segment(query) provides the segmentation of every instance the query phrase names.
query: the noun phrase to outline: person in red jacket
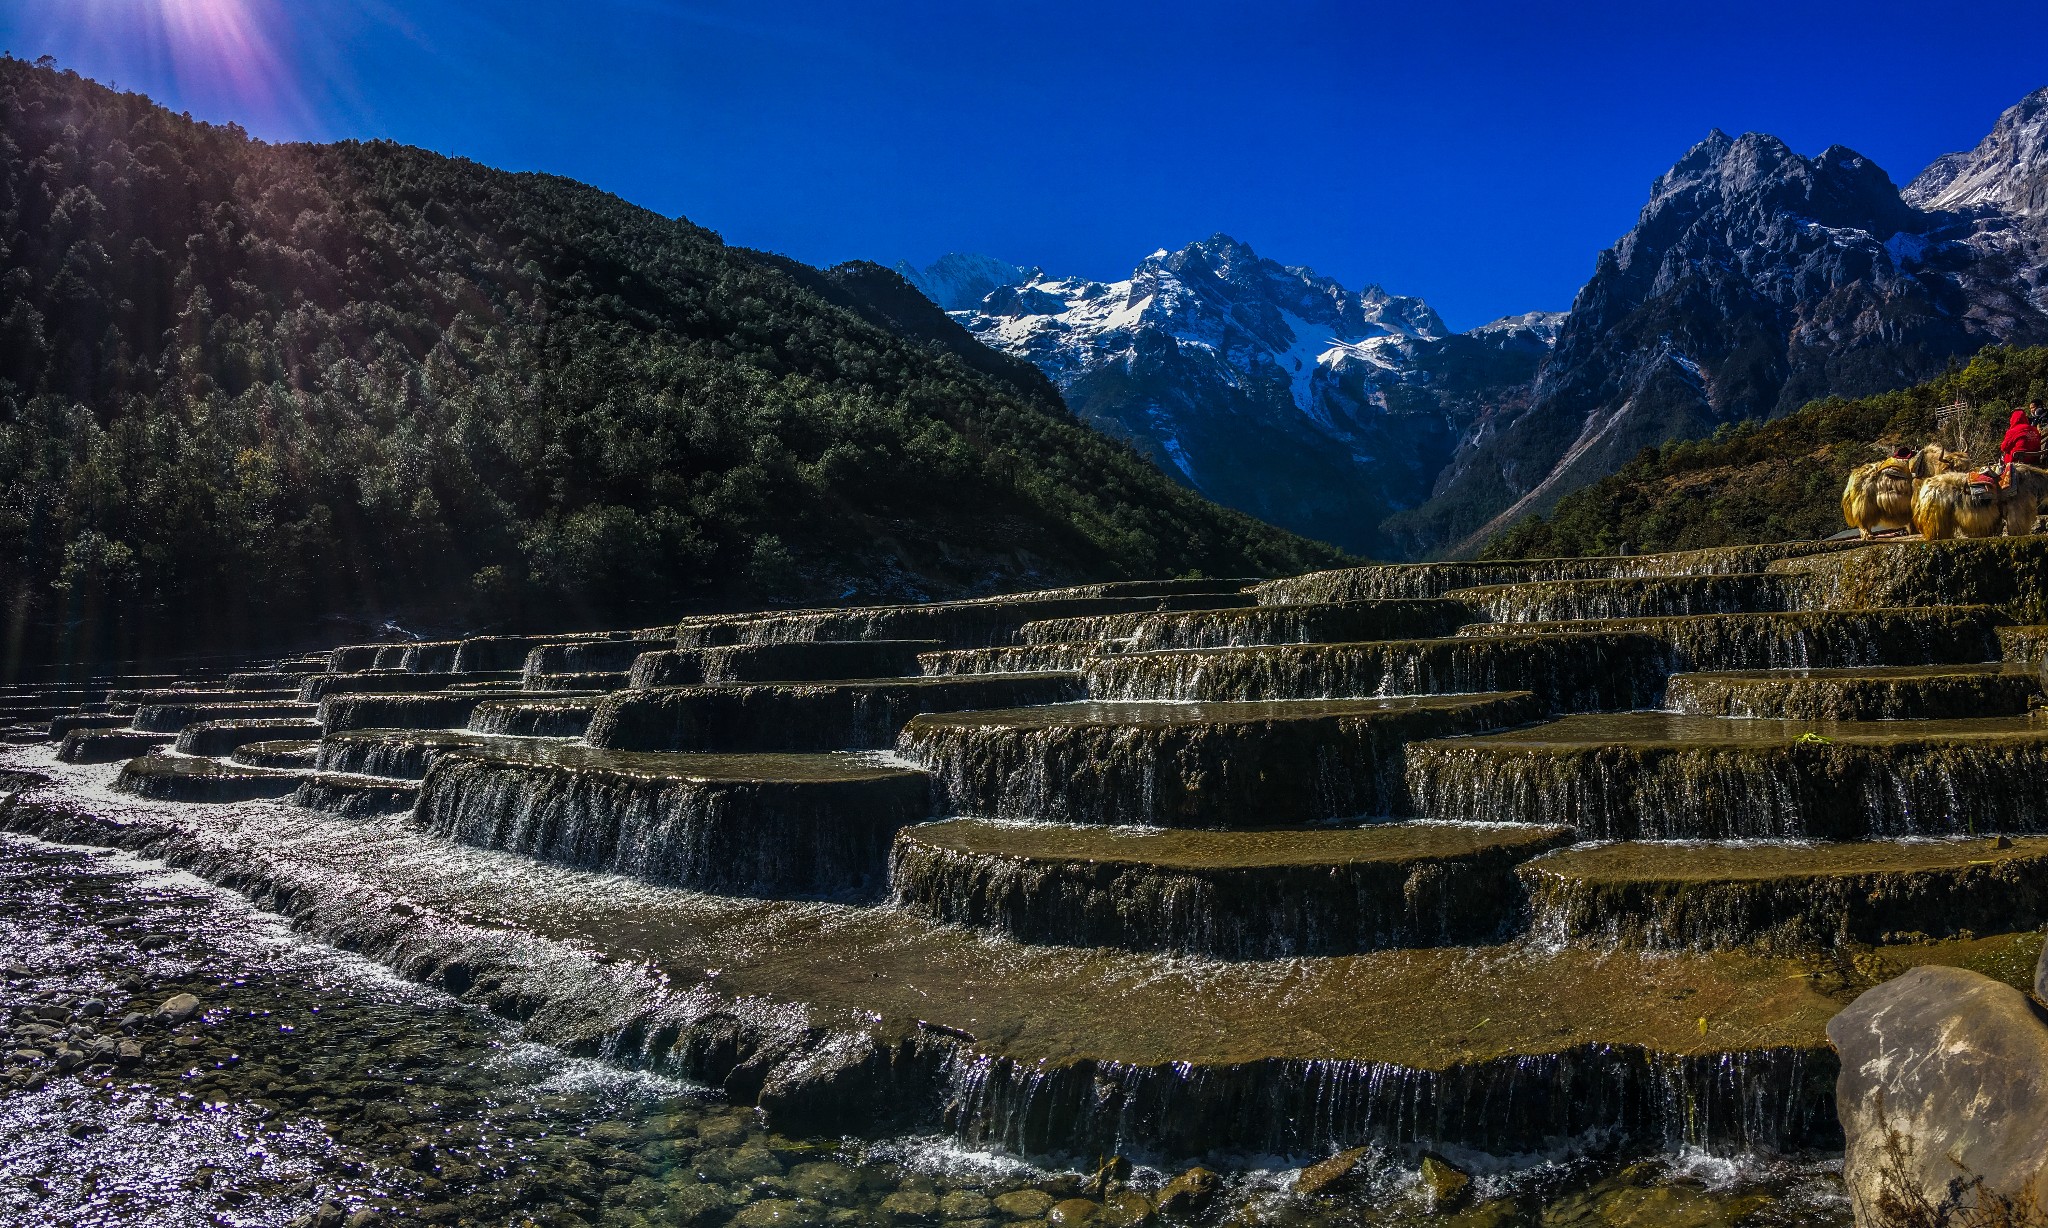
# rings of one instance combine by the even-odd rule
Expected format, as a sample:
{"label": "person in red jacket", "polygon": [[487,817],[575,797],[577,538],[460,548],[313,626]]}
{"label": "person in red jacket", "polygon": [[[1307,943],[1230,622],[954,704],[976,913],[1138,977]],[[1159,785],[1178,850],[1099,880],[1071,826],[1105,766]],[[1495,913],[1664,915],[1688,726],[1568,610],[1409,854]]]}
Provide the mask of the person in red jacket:
{"label": "person in red jacket", "polygon": [[2001,444],[2001,453],[2006,466],[2016,463],[2039,465],[2042,459],[2043,442],[2041,433],[2034,422],[2040,411],[2039,402],[2034,400],[2026,410],[2015,410]]}

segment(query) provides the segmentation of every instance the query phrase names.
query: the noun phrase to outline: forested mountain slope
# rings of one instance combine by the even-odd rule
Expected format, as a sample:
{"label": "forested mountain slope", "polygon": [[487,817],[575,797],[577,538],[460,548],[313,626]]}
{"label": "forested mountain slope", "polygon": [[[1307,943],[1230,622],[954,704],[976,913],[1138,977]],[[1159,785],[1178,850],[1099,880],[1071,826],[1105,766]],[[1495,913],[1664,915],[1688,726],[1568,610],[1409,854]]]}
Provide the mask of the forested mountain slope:
{"label": "forested mountain slope", "polygon": [[691,603],[944,595],[1089,578],[1298,571],[1337,560],[1337,553],[1211,504],[1069,416],[1029,374],[971,366],[933,337],[906,338],[706,231],[557,177],[513,174],[386,143],[272,147],[67,74],[7,59],[0,75],[0,568],[11,659],[46,649],[51,633],[96,653],[291,636],[330,616],[418,619],[450,626],[662,621]]}
{"label": "forested mountain slope", "polygon": [[[1833,398],[1809,404],[1786,418],[1725,429],[1712,438],[1645,449],[1615,473],[1561,499],[1550,517],[1528,517],[1489,543],[1482,557],[1509,558],[1637,553],[1825,537],[1845,528],[1838,501],[1848,472],[1896,445],[1917,446],[1933,439],[1963,450],[1978,462],[1994,461],[2011,409],[2034,399],[2048,400],[2048,348],[1990,348],[1951,372],[1910,389],[1854,400]],[[1944,424],[1936,412],[1960,398],[1970,407]]]}

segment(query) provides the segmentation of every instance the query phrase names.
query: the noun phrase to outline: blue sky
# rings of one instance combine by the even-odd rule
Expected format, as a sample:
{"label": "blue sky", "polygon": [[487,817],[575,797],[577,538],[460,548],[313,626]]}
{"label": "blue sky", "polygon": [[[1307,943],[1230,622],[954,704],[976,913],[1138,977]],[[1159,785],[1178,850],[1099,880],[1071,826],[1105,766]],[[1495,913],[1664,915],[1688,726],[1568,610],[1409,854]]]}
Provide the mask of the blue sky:
{"label": "blue sky", "polygon": [[1456,328],[1519,310],[1565,308],[1597,255],[1629,227],[1652,179],[1713,127],[1773,132],[1807,155],[1839,142],[1870,156],[1902,182],[1938,154],[1974,144],[2007,105],[2048,82],[2041,4],[1983,0],[1962,13],[1922,3],[1662,5],[1439,3],[1071,3],[530,0],[9,0],[0,7],[0,45],[25,58],[50,53],[64,66],[270,140],[386,137],[503,167],[563,173],[720,231],[728,240],[826,264],[855,257],[923,262],[949,250],[978,251],[1062,273],[1119,278],[1144,254],[1223,230],[1278,260],[1428,298]]}

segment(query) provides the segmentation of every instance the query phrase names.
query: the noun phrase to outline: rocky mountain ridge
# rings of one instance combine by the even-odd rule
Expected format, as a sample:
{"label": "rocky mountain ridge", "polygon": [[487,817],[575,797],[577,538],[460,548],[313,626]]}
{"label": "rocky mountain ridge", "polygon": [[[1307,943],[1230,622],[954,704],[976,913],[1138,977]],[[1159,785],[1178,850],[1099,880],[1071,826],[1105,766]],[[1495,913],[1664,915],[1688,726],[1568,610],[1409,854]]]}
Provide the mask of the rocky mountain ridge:
{"label": "rocky mountain ridge", "polygon": [[1018,277],[952,314],[985,343],[1038,364],[1084,420],[1131,440],[1169,472],[1212,497],[1298,531],[1390,558],[1469,553],[1525,516],[1548,512],[1561,497],[1617,470],[1645,448],[1785,415],[1818,397],[1870,395],[1923,382],[1988,345],[2048,343],[2048,88],[2011,107],[1975,149],[1939,158],[1903,189],[1872,161],[1838,144],[1809,159],[1768,134],[1711,132],[1654,183],[1636,225],[1599,259],[1568,313],[1515,317],[1451,335],[1423,302],[1370,287],[1353,295],[1312,272],[1267,261],[1224,235],[1146,259],[1126,282],[1065,279],[983,258],[953,257],[905,275],[928,294],[962,296],[1011,268]]}

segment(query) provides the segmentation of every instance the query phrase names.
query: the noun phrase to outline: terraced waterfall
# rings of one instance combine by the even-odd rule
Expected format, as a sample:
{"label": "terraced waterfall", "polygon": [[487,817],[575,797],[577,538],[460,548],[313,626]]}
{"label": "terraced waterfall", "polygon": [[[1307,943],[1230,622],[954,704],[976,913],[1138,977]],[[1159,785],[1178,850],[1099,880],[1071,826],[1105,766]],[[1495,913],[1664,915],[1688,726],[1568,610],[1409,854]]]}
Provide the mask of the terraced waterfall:
{"label": "terraced waterfall", "polygon": [[[2048,920],[2048,543],[2032,538],[1872,545],[1803,543],[1646,557],[1370,567],[1281,580],[1124,583],[931,605],[693,617],[659,630],[359,646],[216,673],[18,683],[0,697],[0,823],[16,834],[137,851],[235,889],[310,934],[517,1022],[523,1038],[711,1087],[779,1138],[942,1139],[1084,1174],[1044,1198],[904,1212],[758,1182],[690,1223],[718,1223],[765,1199],[788,1205],[759,1223],[1051,1222],[1366,1218],[1400,1207],[1492,1224],[1570,1222],[1556,1206],[1637,1180],[1631,1161],[1807,1174],[1811,1190],[1776,1202],[1773,1223],[1846,1223],[1831,1019],[1862,991],[1916,967],[1955,966],[2028,987]],[[1667,1201],[1712,1182],[1660,1177]]]}

